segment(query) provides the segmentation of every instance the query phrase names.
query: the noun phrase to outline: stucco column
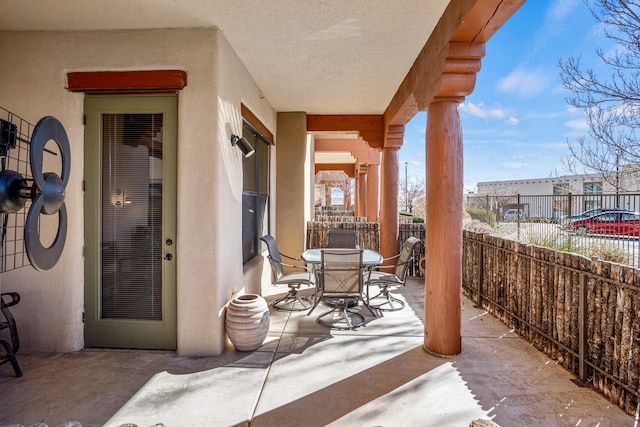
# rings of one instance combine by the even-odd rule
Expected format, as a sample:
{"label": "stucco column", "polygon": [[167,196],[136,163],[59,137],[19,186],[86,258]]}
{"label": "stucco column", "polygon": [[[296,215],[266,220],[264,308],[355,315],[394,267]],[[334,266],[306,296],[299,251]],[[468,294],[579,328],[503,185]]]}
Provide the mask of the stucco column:
{"label": "stucco column", "polygon": [[306,120],[306,114],[299,112],[281,113],[277,114],[276,163],[276,185],[277,191],[276,202],[276,226],[275,235],[280,251],[291,256],[298,256],[305,249],[306,227],[305,207],[306,199],[305,161],[308,155]]}
{"label": "stucco column", "polygon": [[368,171],[367,176],[367,192],[366,199],[367,203],[366,214],[368,222],[377,222],[379,213],[379,164],[370,164],[367,168]]}
{"label": "stucco column", "polygon": [[461,297],[462,275],[462,209],[463,187],[463,153],[461,125],[458,110],[458,99],[436,99],[428,108],[426,147],[426,231],[425,251],[426,261],[425,282],[425,322],[424,345],[427,350],[440,355],[451,356],[461,353]]}
{"label": "stucco column", "polygon": [[353,186],[354,192],[353,196],[354,214],[356,216],[358,216],[360,207],[359,193],[359,189],[360,183],[358,177],[357,172],[356,172],[354,180],[354,184]]}
{"label": "stucco column", "polygon": [[399,175],[398,156],[399,147],[386,147],[382,149],[381,172],[381,190],[380,213],[380,252],[385,259],[397,255],[398,251],[398,180]]}
{"label": "stucco column", "polygon": [[361,165],[358,175],[359,186],[358,187],[358,200],[359,198],[358,212],[357,216],[363,217],[367,216],[367,168]]}

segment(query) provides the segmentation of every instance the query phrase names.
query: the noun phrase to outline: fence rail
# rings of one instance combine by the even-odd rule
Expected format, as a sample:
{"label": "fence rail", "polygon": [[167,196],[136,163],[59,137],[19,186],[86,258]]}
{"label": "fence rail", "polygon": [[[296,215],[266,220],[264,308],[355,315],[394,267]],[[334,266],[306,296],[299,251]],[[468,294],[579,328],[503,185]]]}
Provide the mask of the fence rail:
{"label": "fence rail", "polygon": [[635,414],[639,403],[640,357],[640,275],[636,268],[539,247],[480,233],[464,231],[463,260],[463,290],[466,295],[512,328],[517,333],[577,376],[581,382],[590,385],[630,414]]}

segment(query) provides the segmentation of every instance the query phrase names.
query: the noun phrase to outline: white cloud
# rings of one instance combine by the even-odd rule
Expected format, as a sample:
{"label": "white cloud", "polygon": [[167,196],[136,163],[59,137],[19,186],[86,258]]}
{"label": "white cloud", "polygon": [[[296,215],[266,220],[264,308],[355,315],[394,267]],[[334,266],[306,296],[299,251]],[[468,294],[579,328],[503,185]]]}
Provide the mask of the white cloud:
{"label": "white cloud", "polygon": [[513,71],[507,76],[500,80],[497,85],[497,89],[502,92],[511,94],[523,98],[529,98],[537,95],[545,91],[550,85],[553,79],[553,74],[540,68],[528,70],[518,68]]}
{"label": "white cloud", "polygon": [[482,103],[477,104],[467,101],[460,104],[459,109],[460,111],[471,115],[477,117],[487,119],[503,119],[505,116],[505,112],[501,109],[496,108],[492,109],[488,108]]}
{"label": "white cloud", "polygon": [[585,119],[583,118],[581,119],[573,119],[565,122],[564,125],[571,129],[572,130],[585,131],[589,129],[589,127]]}
{"label": "white cloud", "polygon": [[508,125],[512,125],[514,126],[518,124],[520,120],[513,116],[510,116],[506,121],[505,123]]}
{"label": "white cloud", "polygon": [[551,6],[547,11],[546,15],[545,20],[548,24],[556,24],[561,21],[574,12],[575,9],[579,6],[580,2],[577,0],[561,0],[553,2]]}
{"label": "white cloud", "polygon": [[502,162],[500,166],[506,169],[520,169],[528,167],[529,165],[528,163],[518,162]]}

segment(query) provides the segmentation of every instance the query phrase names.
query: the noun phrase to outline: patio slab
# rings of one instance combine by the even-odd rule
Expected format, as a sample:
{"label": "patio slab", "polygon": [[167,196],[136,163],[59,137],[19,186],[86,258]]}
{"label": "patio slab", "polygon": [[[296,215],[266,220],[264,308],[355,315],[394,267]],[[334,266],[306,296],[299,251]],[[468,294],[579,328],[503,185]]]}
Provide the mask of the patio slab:
{"label": "patio slab", "polygon": [[[0,366],[0,426],[47,424],[51,427],[74,421],[83,426],[118,426],[130,423],[143,427],[161,424],[168,427],[200,426],[467,426],[474,419],[492,420],[502,426],[634,426],[634,420],[595,391],[576,386],[568,372],[531,346],[486,312],[475,308],[470,300],[463,299],[462,321],[463,353],[451,358],[434,357],[422,348],[422,279],[411,279],[408,286],[394,293],[408,303],[402,311],[384,313],[377,318],[366,313],[366,325],[353,331],[333,331],[314,320],[325,308],[320,307],[309,317],[306,312],[291,313],[271,310],[271,331],[262,347],[256,352],[237,352],[230,346],[221,357],[181,357],[169,352],[88,349],[70,354],[17,354],[25,376],[16,379],[10,366]],[[274,288],[269,301],[286,290]]]}

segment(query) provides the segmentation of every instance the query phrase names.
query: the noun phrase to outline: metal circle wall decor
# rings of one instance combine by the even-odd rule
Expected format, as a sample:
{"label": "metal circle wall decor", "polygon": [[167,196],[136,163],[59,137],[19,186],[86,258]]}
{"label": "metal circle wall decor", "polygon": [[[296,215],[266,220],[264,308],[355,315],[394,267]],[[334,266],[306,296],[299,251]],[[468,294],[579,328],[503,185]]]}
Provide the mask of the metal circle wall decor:
{"label": "metal circle wall decor", "polygon": [[[69,179],[70,167],[70,147],[65,129],[55,117],[45,116],[34,127],[30,141],[22,141],[30,144],[29,154],[30,168],[33,184],[29,187],[28,182],[19,172],[6,169],[6,159],[9,151],[16,146],[16,132],[7,121],[0,122],[0,156],[3,160],[0,175],[0,214],[16,213],[24,207],[27,199],[32,200],[24,226],[24,244],[28,259],[36,270],[43,271],[52,268],[58,261],[65,245],[68,219],[65,203],[66,187]],[[40,217],[42,215],[58,215],[58,228],[53,243],[47,247],[42,244],[40,233]],[[56,143],[60,153],[62,166],[60,175],[54,172],[43,172],[44,153],[50,151],[45,148],[49,140]]]}

